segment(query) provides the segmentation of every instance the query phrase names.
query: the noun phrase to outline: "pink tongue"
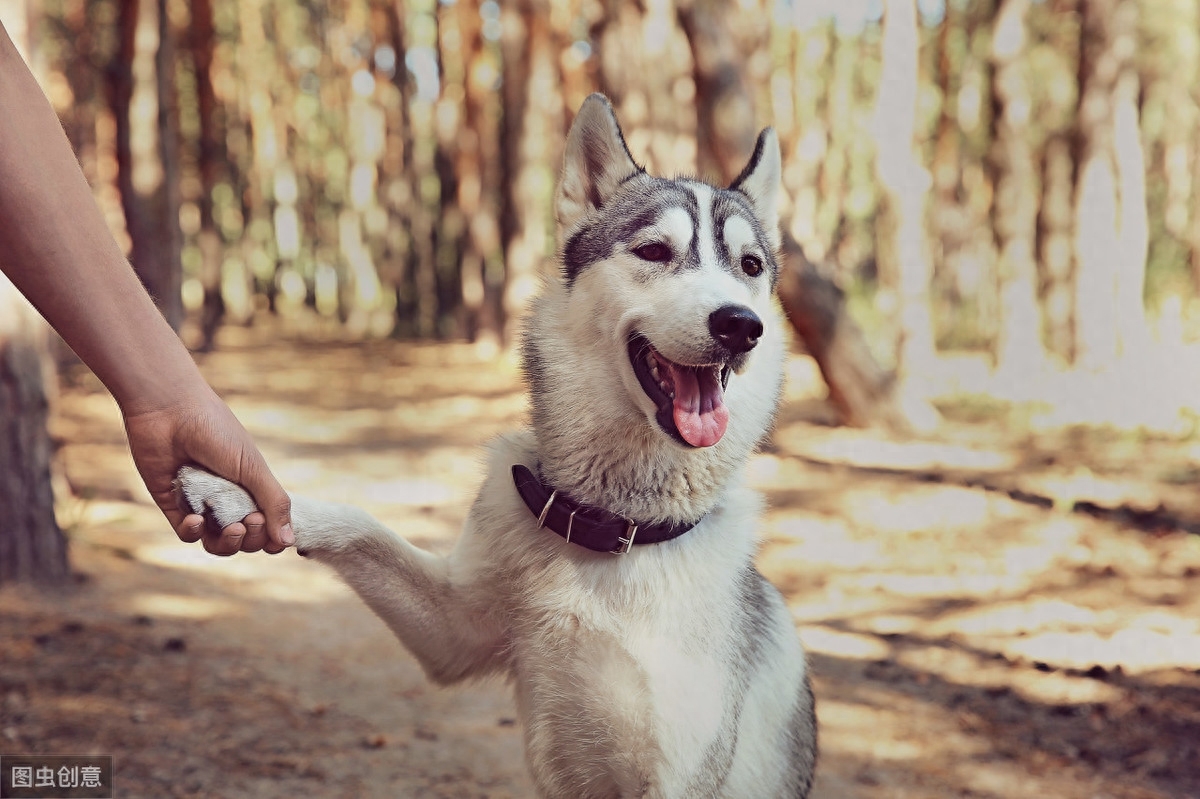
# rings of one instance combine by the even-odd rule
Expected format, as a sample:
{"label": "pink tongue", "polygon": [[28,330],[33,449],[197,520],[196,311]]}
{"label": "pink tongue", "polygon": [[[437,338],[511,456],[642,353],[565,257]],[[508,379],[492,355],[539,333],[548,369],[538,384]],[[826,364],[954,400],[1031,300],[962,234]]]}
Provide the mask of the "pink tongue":
{"label": "pink tongue", "polygon": [[729,417],[729,410],[723,403],[723,390],[719,377],[719,370],[715,368],[692,368],[680,366],[672,363],[670,369],[675,391],[673,410],[673,418],[677,429],[684,440],[695,447],[707,447],[716,444],[725,433]]}

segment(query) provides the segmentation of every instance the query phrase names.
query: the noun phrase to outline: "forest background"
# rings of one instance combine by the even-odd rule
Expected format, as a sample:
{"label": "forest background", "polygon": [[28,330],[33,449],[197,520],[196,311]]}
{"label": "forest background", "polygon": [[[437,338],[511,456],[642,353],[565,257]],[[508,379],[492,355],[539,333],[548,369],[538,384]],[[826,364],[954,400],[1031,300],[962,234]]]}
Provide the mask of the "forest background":
{"label": "forest background", "polygon": [[550,203],[565,128],[585,94],[600,90],[612,98],[636,156],[652,170],[729,180],[745,160],[759,125],[775,125],[785,154],[784,228],[806,258],[848,295],[884,368],[920,369],[934,351],[986,351],[1000,368],[1055,364],[1100,369],[1154,339],[1177,344],[1193,335],[1200,270],[1197,18],[1186,0],[999,2],[744,2],[344,3],[94,0],[5,0],[9,24],[20,35],[120,241],[173,324],[200,315],[199,347],[211,347],[216,326],[306,307],[360,335],[509,342],[538,273],[552,269],[554,227]]}
{"label": "forest background", "polygon": [[[773,508],[762,568],[783,587],[821,672],[830,796],[910,795],[1074,795],[1199,796],[1200,504],[1191,496],[1200,468],[1200,4],[1193,0],[512,0],[313,0],[0,0],[0,18],[42,82],[115,235],[161,309],[267,449],[288,486],[344,486],[310,451],[337,440],[347,475],[387,449],[392,469],[418,469],[421,500],[396,501],[451,529],[465,499],[428,481],[460,484],[471,466],[439,473],[442,448],[470,444],[520,420],[519,385],[510,362],[525,303],[555,264],[552,196],[565,133],[582,99],[597,90],[611,98],[635,156],[653,172],[731,180],[747,159],[761,125],[777,129],[784,154],[782,299],[797,336],[790,394],[775,438],[753,470]],[[116,526],[151,529],[137,486],[110,418],[90,402],[99,389],[0,284],[0,510],[0,534],[0,580],[29,577],[63,586],[70,537],[75,563],[103,584]],[[36,696],[72,689],[44,675],[59,627],[129,641],[130,632],[78,610],[95,586],[45,612],[18,593],[1,594],[13,653],[27,652],[30,672],[10,671],[0,733],[40,748],[84,705],[37,705]],[[849,711],[851,695],[874,715],[889,703],[930,730],[930,719],[904,702],[946,710],[953,732],[1026,777],[946,774],[962,750],[896,756],[922,730]],[[980,637],[978,621],[948,622],[945,614],[1010,601],[1025,617]],[[384,403],[390,420],[342,435]],[[149,759],[138,778],[169,796]],[[861,751],[853,741],[876,732],[889,741]],[[1088,732],[1119,724],[1103,747]],[[920,659],[925,651],[953,651],[959,660]],[[1144,622],[1150,638],[1117,635]],[[55,411],[55,364],[65,380]]]}

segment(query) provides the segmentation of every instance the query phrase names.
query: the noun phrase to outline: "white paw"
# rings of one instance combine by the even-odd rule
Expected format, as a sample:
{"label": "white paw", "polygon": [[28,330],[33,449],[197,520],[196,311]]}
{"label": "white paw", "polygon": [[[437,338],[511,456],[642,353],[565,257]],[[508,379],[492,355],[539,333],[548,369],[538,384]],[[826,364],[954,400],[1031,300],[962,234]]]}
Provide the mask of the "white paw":
{"label": "white paw", "polygon": [[210,516],[221,528],[240,521],[250,514],[258,510],[249,494],[234,483],[196,468],[185,466],[179,470],[176,484],[191,511],[198,514]]}

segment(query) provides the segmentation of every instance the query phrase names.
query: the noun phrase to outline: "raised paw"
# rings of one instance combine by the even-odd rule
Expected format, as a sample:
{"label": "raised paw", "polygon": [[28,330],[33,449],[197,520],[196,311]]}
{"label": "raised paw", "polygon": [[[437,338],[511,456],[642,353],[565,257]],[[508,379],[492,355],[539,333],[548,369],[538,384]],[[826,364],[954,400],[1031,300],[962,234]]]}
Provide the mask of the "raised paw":
{"label": "raised paw", "polygon": [[234,483],[194,467],[186,466],[180,469],[176,481],[177,488],[191,512],[211,517],[221,529],[241,520],[258,509],[250,495]]}

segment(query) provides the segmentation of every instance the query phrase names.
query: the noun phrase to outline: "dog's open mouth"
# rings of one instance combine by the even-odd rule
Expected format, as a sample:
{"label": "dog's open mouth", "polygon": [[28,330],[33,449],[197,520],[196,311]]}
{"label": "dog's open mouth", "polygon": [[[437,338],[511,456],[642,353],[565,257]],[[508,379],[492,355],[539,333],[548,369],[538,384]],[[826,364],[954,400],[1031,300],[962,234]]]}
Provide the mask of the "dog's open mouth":
{"label": "dog's open mouth", "polygon": [[633,369],[643,390],[658,408],[656,419],[666,432],[691,447],[708,447],[717,443],[725,433],[729,418],[729,410],[722,400],[731,369],[729,365],[720,363],[693,366],[676,363],[662,356],[641,333],[633,333],[629,339],[628,350]]}

